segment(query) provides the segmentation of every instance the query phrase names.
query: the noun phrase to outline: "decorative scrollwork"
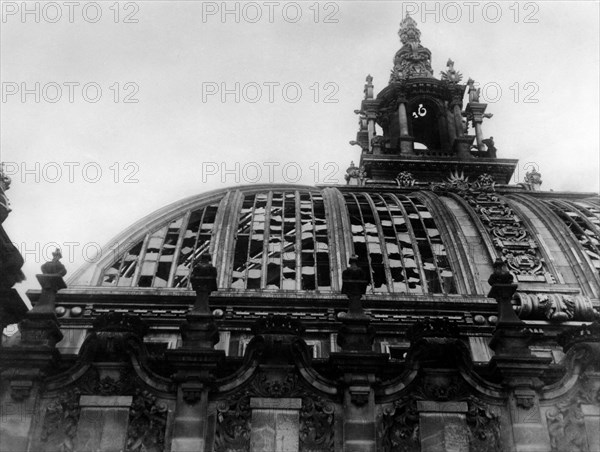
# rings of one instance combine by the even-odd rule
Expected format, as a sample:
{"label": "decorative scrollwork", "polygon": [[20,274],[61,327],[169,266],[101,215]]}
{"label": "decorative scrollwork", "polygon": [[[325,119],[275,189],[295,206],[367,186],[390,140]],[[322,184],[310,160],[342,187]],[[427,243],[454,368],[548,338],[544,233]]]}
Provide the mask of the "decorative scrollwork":
{"label": "decorative scrollwork", "polygon": [[74,451],[74,440],[77,430],[77,425],[79,420],[80,412],[79,400],[80,392],[77,390],[67,391],[59,395],[59,397],[48,405],[45,412],[40,441],[44,443],[49,443],[54,445],[53,450]]}
{"label": "decorative scrollwork", "polygon": [[462,174],[455,172],[450,177],[447,182],[435,184],[431,187],[433,191],[452,192],[463,198],[475,211],[493,239],[494,246],[506,261],[510,271],[515,275],[518,281],[555,283],[554,279],[547,269],[538,244],[523,222],[515,213],[508,203],[495,193],[495,187],[492,176],[486,174],[480,175],[476,183],[469,183],[468,179]]}
{"label": "decorative scrollwork", "polygon": [[400,172],[396,177],[396,180],[398,184],[398,186],[403,187],[412,187],[415,183],[416,181],[411,172],[402,171],[404,172]]}
{"label": "decorative scrollwork", "polygon": [[500,423],[499,418],[496,414],[491,413],[478,403],[471,401],[469,410],[466,415],[467,419],[467,424],[470,431],[470,452],[502,452],[500,440]]}
{"label": "decorative scrollwork", "polygon": [[299,384],[297,375],[293,373],[278,375],[259,373],[245,389],[233,394],[228,398],[217,403],[217,427],[215,437],[214,452],[245,452],[250,450],[252,410],[250,404],[250,399],[254,397],[279,398],[301,398],[300,420],[299,435],[301,452],[328,452],[334,449],[334,409],[333,404],[308,390]]}
{"label": "decorative scrollwork", "polygon": [[590,452],[586,434],[585,418],[581,408],[581,401],[579,397],[576,397],[565,403],[558,404],[551,410],[546,413],[549,436],[550,436],[551,452],[561,452],[565,451],[576,452]]}
{"label": "decorative scrollwork", "polygon": [[379,420],[377,436],[378,444],[378,450],[389,452],[420,452],[419,423],[419,416],[416,407],[416,400],[411,400],[401,400],[394,402],[392,406],[383,409],[383,412]]}
{"label": "decorative scrollwork", "polygon": [[300,412],[300,452],[328,452],[334,449],[334,439],[333,430],[334,410],[333,405],[319,397],[313,397],[309,396],[302,399],[302,408]]}
{"label": "decorative scrollwork", "polygon": [[165,434],[168,410],[166,405],[157,401],[157,398],[149,392],[137,389],[129,413],[129,423],[127,433],[126,452],[137,452],[159,450],[164,450]]}

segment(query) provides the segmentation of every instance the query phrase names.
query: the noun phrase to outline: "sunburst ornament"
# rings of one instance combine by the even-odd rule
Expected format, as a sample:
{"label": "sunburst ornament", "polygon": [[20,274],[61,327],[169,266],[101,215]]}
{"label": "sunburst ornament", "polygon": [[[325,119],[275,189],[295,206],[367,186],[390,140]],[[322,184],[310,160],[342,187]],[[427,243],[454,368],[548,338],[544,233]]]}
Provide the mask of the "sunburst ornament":
{"label": "sunburst ornament", "polygon": [[458,172],[458,170],[455,170],[450,173],[450,177],[447,179],[450,185],[455,188],[460,190],[464,190],[469,188],[469,181],[468,183],[469,178],[464,176],[464,171]]}

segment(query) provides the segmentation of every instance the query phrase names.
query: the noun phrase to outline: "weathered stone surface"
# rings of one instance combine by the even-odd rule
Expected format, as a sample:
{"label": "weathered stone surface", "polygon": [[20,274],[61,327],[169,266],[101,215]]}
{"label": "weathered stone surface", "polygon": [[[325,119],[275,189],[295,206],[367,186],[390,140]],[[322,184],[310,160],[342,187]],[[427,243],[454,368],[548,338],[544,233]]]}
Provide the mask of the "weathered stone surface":
{"label": "weathered stone surface", "polygon": [[299,448],[299,410],[271,409],[262,409],[258,408],[252,410],[252,429],[250,445],[252,451],[269,451],[298,452]]}
{"label": "weathered stone surface", "polygon": [[81,411],[79,421],[77,425],[77,433],[74,444],[76,450],[84,452],[95,452],[99,450],[109,452],[120,452],[125,448],[130,407],[133,399],[131,396],[81,396],[80,401]]}

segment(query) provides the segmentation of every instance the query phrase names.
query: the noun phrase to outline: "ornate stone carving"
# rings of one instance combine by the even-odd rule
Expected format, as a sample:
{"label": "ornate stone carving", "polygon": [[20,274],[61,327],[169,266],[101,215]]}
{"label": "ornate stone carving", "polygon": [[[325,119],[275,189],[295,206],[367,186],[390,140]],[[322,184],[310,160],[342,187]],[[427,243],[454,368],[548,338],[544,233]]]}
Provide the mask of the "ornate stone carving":
{"label": "ornate stone carving", "polygon": [[184,382],[179,385],[181,389],[183,394],[183,399],[187,404],[193,405],[197,403],[201,399],[202,393],[204,390],[205,386],[202,382],[192,381]]}
{"label": "ornate stone carving", "polygon": [[371,138],[371,146],[373,150],[374,153],[385,153],[386,148],[386,144],[389,143],[389,138],[384,137],[382,136],[376,135]]}
{"label": "ornate stone carving", "polygon": [[493,136],[490,136],[490,138],[484,139],[483,138],[482,143],[486,146],[487,150],[487,157],[490,158],[496,158],[497,154],[497,149],[494,142]]}
{"label": "ornate stone carving", "polygon": [[479,175],[474,185],[475,188],[481,190],[489,191],[493,191],[495,188],[495,182],[492,176],[486,173]]}
{"label": "ornate stone carving", "polygon": [[296,388],[298,379],[296,375],[291,373],[284,374],[274,373],[270,375],[261,372],[253,381],[252,386],[254,390],[253,394],[262,397],[270,397],[275,398],[290,397]]}
{"label": "ornate stone carving", "polygon": [[334,449],[334,437],[333,433],[334,411],[333,405],[319,397],[313,397],[307,396],[302,398],[302,407],[300,413],[300,452],[328,452]]}
{"label": "ornate stone carving", "polygon": [[396,54],[394,58],[394,67],[391,74],[390,83],[399,81],[409,78],[429,78],[433,77],[433,71],[431,67],[431,52],[420,44],[420,38],[421,32],[418,30],[416,22],[407,14],[407,15],[400,25],[400,29],[398,33],[403,46]]}
{"label": "ornate stone carving", "polygon": [[250,450],[251,409],[249,400],[253,397],[282,398],[302,398],[302,406],[300,412],[300,452],[328,452],[334,449],[334,411],[333,404],[308,390],[299,384],[297,375],[293,373],[284,373],[273,378],[273,374],[259,373],[246,388],[217,403],[217,425],[215,439],[214,452],[241,452]]}
{"label": "ornate stone carving", "polygon": [[534,167],[531,171],[527,172],[524,178],[524,183],[529,185],[534,189],[539,189],[542,183],[541,175]]}
{"label": "ornate stone carving", "polygon": [[469,410],[466,415],[467,419],[467,423],[470,433],[470,452],[501,452],[502,450],[500,439],[500,421],[498,416],[488,411],[481,405],[474,401],[469,402]]}
{"label": "ornate stone carving", "polygon": [[431,319],[429,318],[424,318],[423,320],[419,320],[409,327],[406,334],[411,340],[412,343],[424,337],[434,337],[455,338],[459,337],[459,328],[454,324],[444,319],[438,318]]}
{"label": "ornate stone carving", "polygon": [[252,326],[251,330],[254,335],[261,335],[266,333],[273,334],[288,334],[300,336],[304,333],[305,329],[301,322],[299,320],[295,319],[288,315],[283,316],[270,314],[266,317],[261,318]]}
{"label": "ornate stone carving", "polygon": [[566,350],[579,343],[585,342],[592,343],[596,343],[600,342],[600,321],[596,321],[590,324],[585,324],[575,328],[573,328],[563,332],[557,336],[557,342]]}
{"label": "ornate stone carving", "polygon": [[166,405],[158,402],[157,398],[149,392],[141,390],[131,369],[121,371],[119,379],[108,376],[101,378],[97,369],[91,368],[74,384],[68,386],[47,406],[42,426],[41,442],[53,444],[53,450],[73,451],[73,442],[76,435],[80,412],[79,400],[81,395],[113,396],[118,395],[133,395],[133,401],[129,414],[129,423],[127,433],[127,451],[163,450],[164,446],[164,438],[166,429],[167,411]]}
{"label": "ornate stone carving", "polygon": [[469,78],[468,82],[467,80],[468,90],[469,102],[478,103],[479,103],[480,92],[480,88],[475,88],[474,83],[475,85],[475,81],[473,79]]}
{"label": "ornate stone carving", "polygon": [[551,452],[562,452],[566,451],[573,452],[590,452],[587,440],[584,414],[582,413],[581,406],[582,400],[578,397],[576,397],[565,403],[558,404],[551,410],[546,413],[549,436],[550,436]]}
{"label": "ornate stone carving", "polygon": [[416,181],[411,172],[402,171],[404,172],[401,172],[397,175],[396,180],[398,184],[398,186],[403,187],[412,187],[415,183]]}
{"label": "ornate stone carving", "polygon": [[345,179],[348,185],[356,185],[363,186],[366,178],[366,172],[364,166],[356,167],[352,160],[350,164],[346,171]]}
{"label": "ornate stone carving", "polygon": [[80,413],[79,401],[80,391],[76,389],[70,391],[66,391],[48,405],[45,412],[40,439],[44,443],[49,443],[55,446],[55,450],[74,451],[74,439],[76,434]]}
{"label": "ornate stone carving", "polygon": [[416,452],[420,451],[419,424],[419,416],[416,407],[416,400],[413,399],[409,400],[398,400],[388,407],[384,408],[381,416],[378,420],[377,434],[378,446],[377,450],[388,452]]}
{"label": "ornate stone carving", "polygon": [[481,175],[475,183],[469,183],[467,178],[455,172],[445,183],[432,184],[432,190],[456,193],[471,205],[492,237],[494,245],[500,254],[506,261],[510,271],[516,276],[517,281],[555,283],[554,279],[548,271],[537,242],[526,226],[510,207],[507,202],[495,193],[493,180],[490,176],[485,174]]}
{"label": "ornate stone carving", "polygon": [[545,317],[550,320],[563,321],[569,320],[574,317],[575,303],[572,297],[568,295],[555,296],[553,297],[547,294],[542,294],[539,298],[540,306],[542,307]]}
{"label": "ornate stone carving", "polygon": [[451,83],[459,83],[462,79],[462,74],[454,69],[454,62],[452,59],[448,59],[447,64],[447,71],[441,71],[441,80],[447,81]]}
{"label": "ornate stone carving", "polygon": [[555,322],[562,322],[571,320],[582,321],[593,321],[596,317],[597,313],[594,309],[592,301],[587,297],[580,295],[549,293],[518,293],[515,294],[514,299],[518,304],[522,318],[539,319],[546,319]]}
{"label": "ornate stone carving", "polygon": [[372,82],[373,82],[373,78],[369,73],[366,78],[366,83],[364,86],[364,99],[373,99],[374,95],[374,86]]}
{"label": "ornate stone carving", "polygon": [[129,368],[123,369],[119,372],[119,376],[114,378],[108,375],[101,377],[99,372],[96,368],[92,367],[75,383],[76,390],[85,395],[99,395],[103,396],[122,395],[133,395],[137,384],[133,369]]}
{"label": "ornate stone carving", "polygon": [[219,402],[217,406],[217,426],[215,435],[214,452],[245,452],[250,450],[250,439],[251,435],[250,426],[251,415],[250,400],[250,391],[245,391],[227,399]]}
{"label": "ornate stone carving", "polygon": [[166,405],[157,401],[156,397],[147,391],[137,389],[129,412],[129,423],[127,431],[126,452],[159,451],[164,449],[165,434],[168,410]]}
{"label": "ornate stone carving", "polygon": [[[391,405],[383,408],[382,413],[378,418],[377,436],[378,450],[388,452],[419,452],[421,448],[419,425],[419,414],[417,410],[417,398],[411,396],[392,403]],[[474,398],[468,398],[467,402],[469,408],[466,414],[466,419],[468,430],[469,452],[502,452],[500,437],[500,422],[499,417],[488,410]],[[461,432],[461,437],[465,434]]]}

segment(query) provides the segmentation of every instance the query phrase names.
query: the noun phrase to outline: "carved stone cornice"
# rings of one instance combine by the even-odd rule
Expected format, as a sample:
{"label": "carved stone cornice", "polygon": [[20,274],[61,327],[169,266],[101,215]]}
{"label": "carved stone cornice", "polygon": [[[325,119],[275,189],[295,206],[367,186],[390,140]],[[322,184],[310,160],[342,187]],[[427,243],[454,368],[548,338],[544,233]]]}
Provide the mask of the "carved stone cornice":
{"label": "carved stone cornice", "polygon": [[570,362],[570,367],[577,363],[580,367],[582,372],[593,371],[600,372],[600,320],[593,323],[581,325],[580,327],[570,329],[558,335],[557,341],[562,347]]}

